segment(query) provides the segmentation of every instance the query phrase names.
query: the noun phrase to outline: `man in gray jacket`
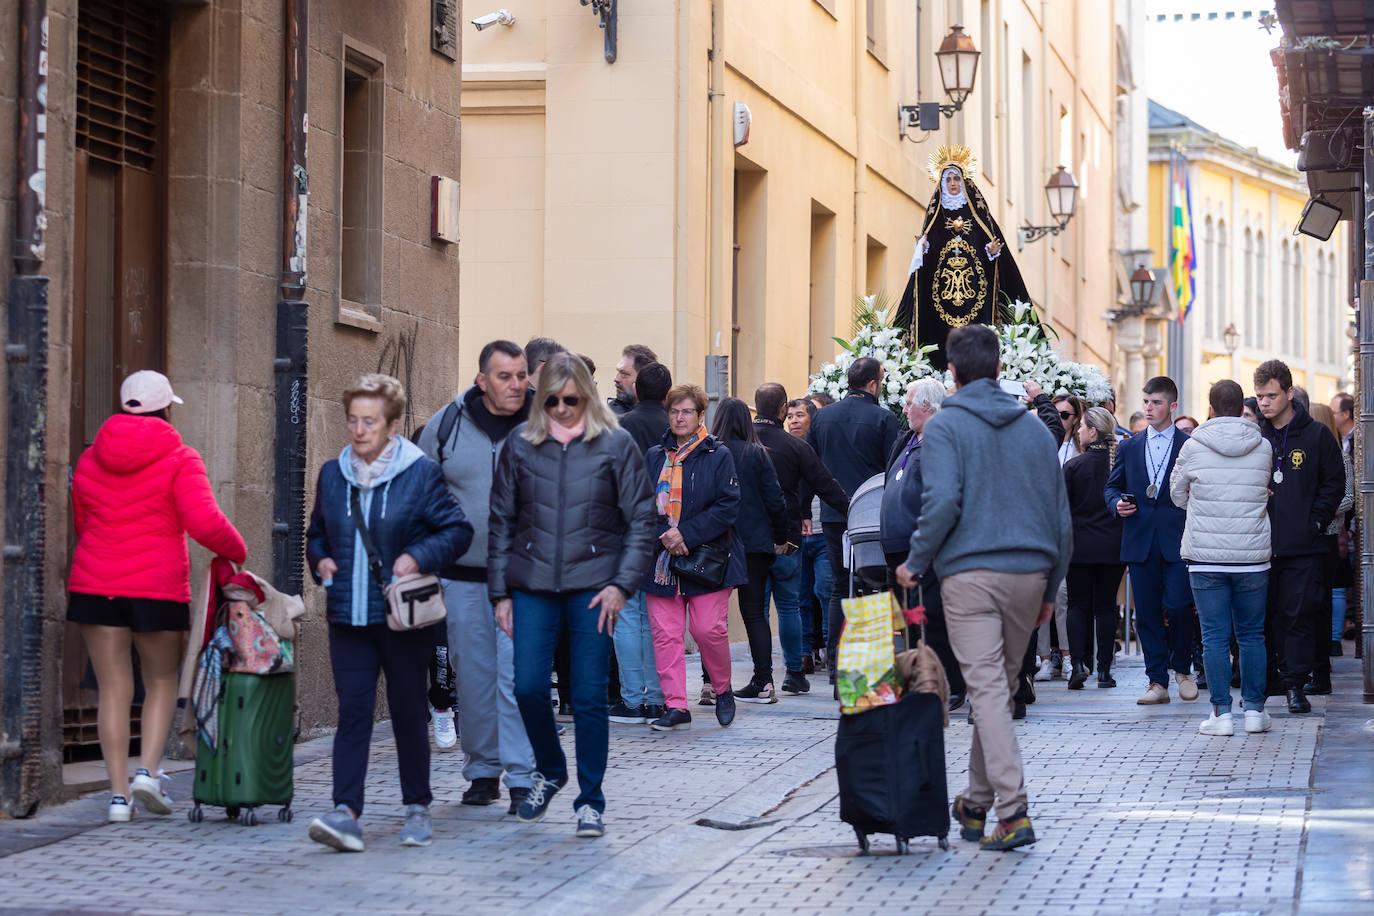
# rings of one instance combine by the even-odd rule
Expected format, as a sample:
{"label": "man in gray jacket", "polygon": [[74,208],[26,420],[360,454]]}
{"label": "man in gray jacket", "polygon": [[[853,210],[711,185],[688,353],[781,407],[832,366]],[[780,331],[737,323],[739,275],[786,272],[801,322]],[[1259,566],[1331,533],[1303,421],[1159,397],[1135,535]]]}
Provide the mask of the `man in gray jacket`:
{"label": "man in gray jacket", "polygon": [[1269,730],[1271,717],[1263,710],[1266,698],[1266,652],[1264,634],[1268,582],[1272,550],[1268,493],[1275,452],[1257,425],[1241,418],[1245,397],[1239,384],[1229,379],[1216,382],[1208,392],[1212,418],[1198,427],[1180,451],[1170,478],[1170,500],[1187,511],[1180,552],[1188,571],[1202,632],[1204,666],[1213,712],[1198,728],[1201,735],[1233,736],[1230,645],[1233,632],[1239,647],[1242,701],[1245,711],[1245,728],[1250,734]]}
{"label": "man in gray jacket", "polygon": [[[1000,355],[996,333],[981,324],[953,330],[946,343],[948,364],[958,389],[923,427],[923,505],[906,561],[895,571],[899,582],[909,589],[932,562],[940,580],[949,640],[963,672],[975,720],[967,790],[954,801],[953,812],[965,840],[980,840],[981,849],[1005,850],[1036,842],[1028,814],[1022,761],[1012,725],[1012,694],[1033,629],[1047,622],[1072,555],[1072,521],[1053,436],[1037,417],[999,387]],[[996,800],[999,823],[993,834],[983,837],[987,813]]]}
{"label": "man in gray jacket", "polygon": [[515,814],[520,801],[531,789],[534,756],[514,695],[513,643],[497,628],[487,590],[488,524],[493,472],[507,435],[528,417],[530,396],[524,353],[516,343],[498,339],[482,348],[475,385],[457,397],[426,424],[417,442],[421,449],[441,466],[446,482],[475,529],[471,545],[455,564],[439,572],[443,580],[449,645],[455,660],[459,701],[459,735],[465,758],[463,776],[471,782],[461,799],[465,805],[488,805],[500,798],[500,779],[503,771],[510,795],[509,813]]}

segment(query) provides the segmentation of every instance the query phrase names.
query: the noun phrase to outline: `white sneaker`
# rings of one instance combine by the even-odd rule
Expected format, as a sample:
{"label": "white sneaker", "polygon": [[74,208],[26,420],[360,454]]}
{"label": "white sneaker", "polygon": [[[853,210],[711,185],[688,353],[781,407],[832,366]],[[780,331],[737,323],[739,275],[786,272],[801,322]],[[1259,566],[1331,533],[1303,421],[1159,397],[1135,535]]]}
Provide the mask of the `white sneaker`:
{"label": "white sneaker", "polygon": [[166,815],[172,812],[173,799],[162,787],[161,782],[170,778],[165,772],[160,770],[156,778],[149,774],[148,770],[139,768],[131,784],[131,794],[137,801],[141,802],[146,810],[153,814]]}
{"label": "white sneaker", "polygon": [[110,800],[107,818],[108,821],[117,823],[130,821],[133,814],[133,806],[125,796],[112,795]]}
{"label": "white sneaker", "polygon": [[1060,675],[1062,679],[1067,680],[1071,679],[1073,673],[1072,666],[1072,661],[1070,657],[1066,655],[1062,659]]}
{"label": "white sneaker", "polygon": [[432,718],[435,745],[441,749],[449,749],[456,745],[458,738],[457,730],[455,724],[455,715],[451,709],[433,711]]}
{"label": "white sneaker", "polygon": [[1245,731],[1248,733],[1261,733],[1270,730],[1272,722],[1271,717],[1267,712],[1262,710],[1245,710]]}
{"label": "white sneaker", "polygon": [[1039,682],[1050,681],[1054,675],[1055,671],[1052,661],[1048,658],[1042,660],[1038,670],[1034,676],[1034,681]]}
{"label": "white sneaker", "polygon": [[1200,723],[1198,730],[1200,734],[1212,736],[1234,736],[1234,727],[1232,714],[1228,713],[1218,716],[1214,711],[1209,718]]}

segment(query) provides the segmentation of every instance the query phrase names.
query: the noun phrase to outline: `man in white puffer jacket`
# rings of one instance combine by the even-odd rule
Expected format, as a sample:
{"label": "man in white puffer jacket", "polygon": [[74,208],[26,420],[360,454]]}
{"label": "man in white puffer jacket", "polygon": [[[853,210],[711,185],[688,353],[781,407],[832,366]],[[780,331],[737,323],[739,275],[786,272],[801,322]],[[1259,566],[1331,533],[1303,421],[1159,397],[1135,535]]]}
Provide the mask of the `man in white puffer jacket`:
{"label": "man in white puffer jacket", "polygon": [[1202,632],[1204,667],[1214,712],[1198,728],[1203,735],[1233,736],[1230,643],[1233,626],[1240,653],[1241,690],[1246,732],[1265,732],[1270,726],[1270,717],[1263,709],[1266,698],[1265,610],[1272,545],[1268,513],[1269,477],[1273,464],[1273,449],[1255,424],[1241,418],[1245,393],[1235,381],[1221,380],[1208,392],[1212,418],[1199,427],[1180,452],[1169,485],[1174,504],[1187,509],[1180,553],[1188,568]]}

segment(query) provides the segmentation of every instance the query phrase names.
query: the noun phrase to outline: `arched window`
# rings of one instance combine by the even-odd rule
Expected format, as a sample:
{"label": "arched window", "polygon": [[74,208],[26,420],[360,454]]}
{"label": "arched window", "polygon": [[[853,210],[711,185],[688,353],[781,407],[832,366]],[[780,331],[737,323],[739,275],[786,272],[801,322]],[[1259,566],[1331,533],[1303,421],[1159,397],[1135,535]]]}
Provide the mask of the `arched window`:
{"label": "arched window", "polygon": [[1218,220],[1216,238],[1216,256],[1211,266],[1214,290],[1214,297],[1219,333],[1223,331],[1229,322],[1235,319],[1229,312],[1229,291],[1227,284],[1229,261],[1229,250],[1227,238],[1227,228],[1225,220]]}
{"label": "arched window", "polygon": [[1242,330],[1248,343],[1253,347],[1260,347],[1262,343],[1255,313],[1254,284],[1254,239],[1252,230],[1247,227],[1244,232],[1243,243],[1243,310],[1245,326]]}
{"label": "arched window", "polygon": [[1301,241],[1295,240],[1292,245],[1290,266],[1291,282],[1291,300],[1286,312],[1292,351],[1300,355],[1305,355],[1304,326],[1304,316],[1306,312],[1306,299],[1302,264],[1303,258]]}
{"label": "arched window", "polygon": [[1294,300],[1289,269],[1290,261],[1290,248],[1287,238],[1281,242],[1280,253],[1280,290],[1277,309],[1280,316],[1278,350],[1285,354],[1300,354],[1299,350],[1293,347],[1289,337],[1290,324],[1288,318],[1290,310],[1294,307]]}
{"label": "arched window", "polygon": [[1206,338],[1213,339],[1217,338],[1216,301],[1211,279],[1215,263],[1215,230],[1213,218],[1208,214],[1203,225],[1203,239],[1201,272],[1203,281],[1202,288],[1203,331]]}
{"label": "arched window", "polygon": [[1268,330],[1269,318],[1266,300],[1267,274],[1267,262],[1264,232],[1256,232],[1255,247],[1255,303],[1257,342],[1262,347],[1269,347]]}

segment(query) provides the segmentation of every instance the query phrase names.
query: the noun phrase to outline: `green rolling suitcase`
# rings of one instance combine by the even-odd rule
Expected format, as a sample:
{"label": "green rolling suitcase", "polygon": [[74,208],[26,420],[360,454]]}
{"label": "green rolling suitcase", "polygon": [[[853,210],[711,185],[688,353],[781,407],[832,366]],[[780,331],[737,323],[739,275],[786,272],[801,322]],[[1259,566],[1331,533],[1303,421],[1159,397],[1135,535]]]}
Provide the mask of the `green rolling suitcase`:
{"label": "green rolling suitcase", "polygon": [[198,740],[193,797],[195,804],[188,814],[191,823],[203,821],[202,804],[225,808],[227,816],[249,827],[257,823],[256,806],[279,804],[278,821],[292,821],[295,688],[293,673],[262,675],[226,672],[219,709],[217,750]]}

